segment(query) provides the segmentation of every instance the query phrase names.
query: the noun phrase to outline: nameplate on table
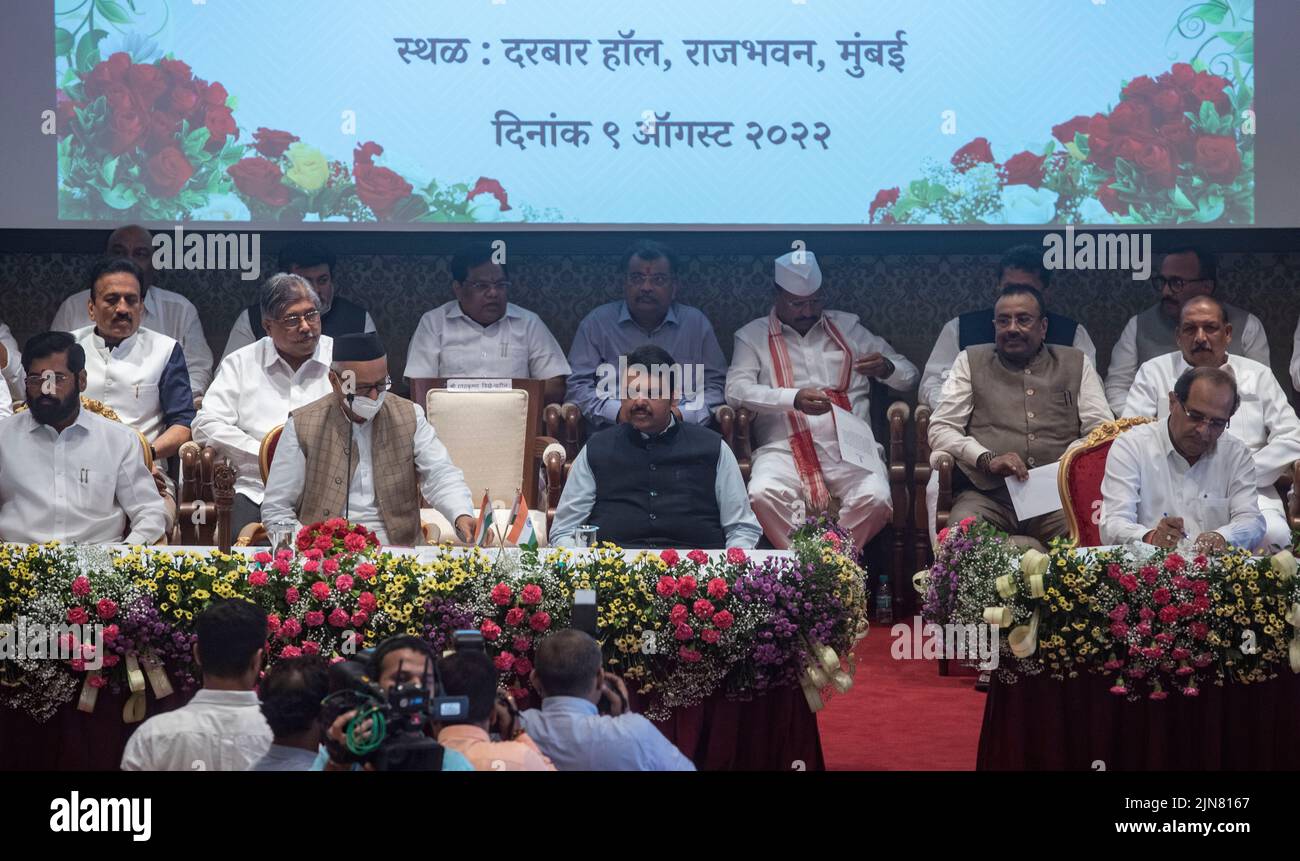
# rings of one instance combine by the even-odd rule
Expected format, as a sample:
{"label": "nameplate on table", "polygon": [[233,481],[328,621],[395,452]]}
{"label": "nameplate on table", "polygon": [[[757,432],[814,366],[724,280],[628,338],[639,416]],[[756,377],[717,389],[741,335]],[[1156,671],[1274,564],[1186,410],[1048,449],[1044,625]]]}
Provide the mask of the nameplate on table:
{"label": "nameplate on table", "polygon": [[480,379],[465,378],[461,379],[447,379],[445,388],[450,391],[473,392],[480,392],[509,390],[513,388],[511,379]]}
{"label": "nameplate on table", "polygon": [[1061,510],[1062,506],[1057,483],[1059,461],[1028,470],[1028,478],[1023,481],[1013,475],[1006,477],[1005,481],[1018,519],[1023,520]]}
{"label": "nameplate on table", "polygon": [[832,404],[835,427],[842,461],[851,463],[868,470],[875,470],[879,459],[873,434],[868,424],[850,412]]}

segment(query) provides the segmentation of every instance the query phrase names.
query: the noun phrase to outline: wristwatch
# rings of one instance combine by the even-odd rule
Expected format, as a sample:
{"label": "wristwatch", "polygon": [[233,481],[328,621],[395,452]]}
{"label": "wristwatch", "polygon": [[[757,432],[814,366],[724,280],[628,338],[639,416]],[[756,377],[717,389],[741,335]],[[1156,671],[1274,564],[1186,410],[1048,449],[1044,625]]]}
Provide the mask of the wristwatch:
{"label": "wristwatch", "polygon": [[157,463],[159,459],[157,452],[153,444],[151,442],[148,447],[151,459],[154,463]]}
{"label": "wristwatch", "polygon": [[990,451],[986,451],[978,457],[976,466],[978,470],[984,473],[989,473],[989,464],[993,457],[993,453]]}

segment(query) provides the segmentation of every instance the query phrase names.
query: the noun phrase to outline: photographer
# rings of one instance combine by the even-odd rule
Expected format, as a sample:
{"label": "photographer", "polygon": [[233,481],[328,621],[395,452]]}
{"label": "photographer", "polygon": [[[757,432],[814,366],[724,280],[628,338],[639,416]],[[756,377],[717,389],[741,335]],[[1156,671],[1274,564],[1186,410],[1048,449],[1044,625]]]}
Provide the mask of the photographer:
{"label": "photographer", "polygon": [[[441,659],[438,666],[445,694],[449,696],[466,696],[469,702],[466,722],[443,726],[436,738],[445,749],[461,752],[479,771],[556,771],[555,767],[517,723],[514,704],[507,694],[498,694],[497,672],[492,660],[483,651],[458,651]],[[489,733],[496,730],[502,740],[492,742]]]}
{"label": "photographer", "polygon": [[[649,720],[628,710],[628,693],[621,679],[603,670],[601,648],[591,636],[579,630],[561,630],[540,641],[530,682],[542,698],[542,708],[526,710],[519,715],[520,724],[560,771],[694,771],[694,765]],[[600,706],[606,707],[608,714],[600,714]]]}
{"label": "photographer", "polygon": [[[432,691],[435,687],[435,658],[431,645],[416,636],[403,635],[389,638],[378,645],[371,655],[368,673],[386,693],[401,685],[409,685]],[[353,708],[333,720],[327,732],[327,738],[340,748],[346,744],[347,725],[357,713]],[[474,771],[466,758],[455,750],[445,749],[442,754],[442,771]],[[311,770],[358,770],[356,763],[337,761],[324,749]],[[358,734],[363,742],[368,736],[373,724],[368,720],[361,724]],[[372,770],[374,766],[367,764],[364,770]]]}
{"label": "photographer", "polygon": [[309,771],[319,754],[322,729],[320,720],[322,700],[328,692],[328,669],[325,660],[317,655],[279,660],[265,675],[259,687],[262,712],[274,736],[274,740],[265,756],[253,766],[252,771]]}

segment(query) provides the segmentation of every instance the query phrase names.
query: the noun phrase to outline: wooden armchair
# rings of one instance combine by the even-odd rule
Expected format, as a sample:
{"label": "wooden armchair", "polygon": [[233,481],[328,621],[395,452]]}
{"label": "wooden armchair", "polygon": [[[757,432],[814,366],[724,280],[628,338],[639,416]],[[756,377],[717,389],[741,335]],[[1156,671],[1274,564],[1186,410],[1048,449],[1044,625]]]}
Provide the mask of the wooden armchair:
{"label": "wooden armchair", "polygon": [[192,440],[182,444],[179,454],[182,466],[177,519],[174,543],[189,545],[215,545],[227,552],[234,541],[231,532],[231,512],[233,508],[235,471],[230,462],[211,446],[201,446]]}
{"label": "wooden armchair", "polygon": [[1100,532],[1102,494],[1101,487],[1105,472],[1107,455],[1112,444],[1121,433],[1154,420],[1147,417],[1129,417],[1103,423],[1090,433],[1083,443],[1068,450],[1060,458],[1058,472],[1058,490],[1069,528],[1070,539],[1082,546],[1098,546],[1102,544]]}

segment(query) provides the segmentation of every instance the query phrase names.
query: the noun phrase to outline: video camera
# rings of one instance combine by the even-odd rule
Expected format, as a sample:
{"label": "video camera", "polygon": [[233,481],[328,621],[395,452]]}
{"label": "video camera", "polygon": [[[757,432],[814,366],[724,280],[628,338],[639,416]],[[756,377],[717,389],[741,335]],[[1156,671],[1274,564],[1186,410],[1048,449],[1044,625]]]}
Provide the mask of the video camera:
{"label": "video camera", "polygon": [[[345,727],[345,744],[326,737],[324,742],[332,760],[341,763],[371,763],[378,771],[441,771],[443,748],[425,732],[431,723],[458,723],[464,721],[468,712],[468,700],[465,696],[449,697],[444,695],[434,659],[428,658],[422,677],[433,677],[432,690],[419,683],[402,683],[385,690],[371,674],[373,650],[365,650],[329,668],[330,692],[322,702],[322,722],[326,728],[348,711],[356,711]],[[367,720],[371,723],[368,733],[361,729]]]}

